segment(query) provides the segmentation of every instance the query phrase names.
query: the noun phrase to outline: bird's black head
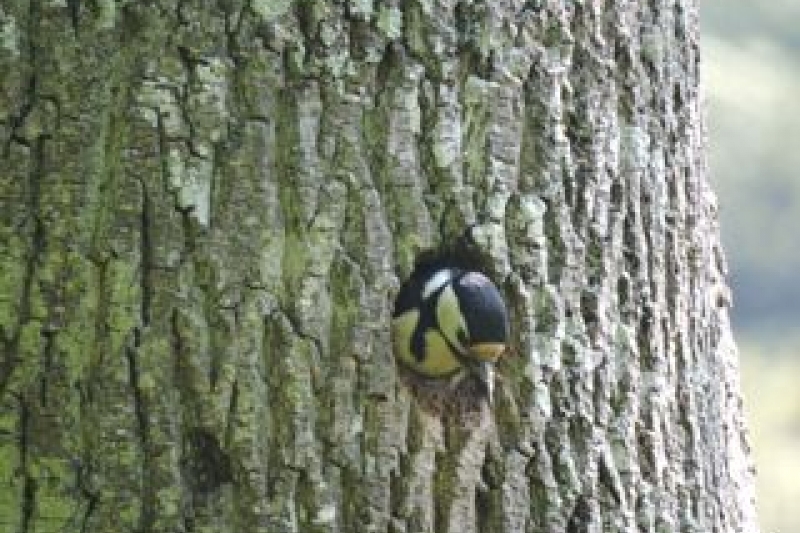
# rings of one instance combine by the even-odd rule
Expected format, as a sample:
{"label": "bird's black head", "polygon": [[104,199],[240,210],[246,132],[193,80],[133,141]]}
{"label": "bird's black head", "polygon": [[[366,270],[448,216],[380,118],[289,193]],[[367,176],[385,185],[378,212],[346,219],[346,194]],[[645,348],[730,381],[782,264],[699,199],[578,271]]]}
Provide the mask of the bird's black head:
{"label": "bird's black head", "polygon": [[[500,292],[487,275],[492,269],[491,258],[480,249],[473,238],[471,225],[462,236],[439,247],[421,252],[416,259],[413,272],[403,285],[395,301],[393,317],[399,316],[407,310],[420,309],[418,327],[434,327],[442,331],[450,346],[459,352],[463,360],[471,359],[480,362],[496,362],[506,350],[510,335],[508,311]],[[447,292],[451,289],[450,296],[456,299],[449,304]],[[427,303],[437,306],[427,310]],[[445,279],[445,273],[451,277]]]}
{"label": "bird's black head", "polygon": [[469,334],[469,341],[470,345],[485,344],[507,344],[509,335],[509,321],[507,309],[500,293],[496,286],[483,274],[473,271],[462,273],[453,280],[453,288],[459,301],[459,306],[464,317]]}

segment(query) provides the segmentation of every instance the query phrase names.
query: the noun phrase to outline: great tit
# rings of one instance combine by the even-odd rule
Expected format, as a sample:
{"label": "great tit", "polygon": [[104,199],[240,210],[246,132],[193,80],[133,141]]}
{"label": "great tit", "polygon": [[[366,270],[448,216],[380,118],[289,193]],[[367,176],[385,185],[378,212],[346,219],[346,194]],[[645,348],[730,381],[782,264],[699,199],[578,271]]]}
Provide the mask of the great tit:
{"label": "great tit", "polygon": [[506,350],[509,334],[509,323],[507,309],[498,289],[483,273],[452,267],[447,267],[431,271],[416,272],[402,285],[395,302],[392,324],[393,350],[400,362],[422,376],[433,378],[455,377],[467,373],[476,376],[484,387],[490,403],[493,391],[493,365]]}

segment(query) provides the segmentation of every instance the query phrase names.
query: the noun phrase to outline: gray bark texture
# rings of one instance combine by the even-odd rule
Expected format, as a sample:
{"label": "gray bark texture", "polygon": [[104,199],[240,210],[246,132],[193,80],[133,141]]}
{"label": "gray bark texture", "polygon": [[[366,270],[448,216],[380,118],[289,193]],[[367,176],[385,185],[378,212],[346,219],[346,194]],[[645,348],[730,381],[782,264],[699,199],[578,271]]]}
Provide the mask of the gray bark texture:
{"label": "gray bark texture", "polygon": [[[152,1],[6,0],[0,8],[0,530],[21,532],[380,532],[405,533],[756,532],[750,459],[739,394],[738,365],[727,316],[729,300],[714,197],[706,181],[703,107],[699,89],[697,7],[693,0],[639,2],[543,0]],[[495,402],[461,419],[432,413],[401,378],[390,348],[392,299],[418,254],[471,225],[511,309],[515,353],[501,362]]]}

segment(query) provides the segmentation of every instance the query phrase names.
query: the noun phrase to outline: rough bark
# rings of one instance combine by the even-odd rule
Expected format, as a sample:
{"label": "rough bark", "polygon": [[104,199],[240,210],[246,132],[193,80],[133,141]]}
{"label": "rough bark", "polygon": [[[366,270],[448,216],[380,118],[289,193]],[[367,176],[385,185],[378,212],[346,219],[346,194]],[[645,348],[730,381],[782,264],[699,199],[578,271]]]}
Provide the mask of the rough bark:
{"label": "rough bark", "polygon": [[[755,532],[751,477],[714,199],[705,179],[703,114],[698,85],[698,35],[695,2],[499,1],[130,1],[5,1],[0,10],[0,523],[8,531],[519,532]],[[496,403],[468,424],[423,410],[398,376],[388,340],[392,297],[419,251],[473,223],[514,314],[515,355],[502,363]]]}

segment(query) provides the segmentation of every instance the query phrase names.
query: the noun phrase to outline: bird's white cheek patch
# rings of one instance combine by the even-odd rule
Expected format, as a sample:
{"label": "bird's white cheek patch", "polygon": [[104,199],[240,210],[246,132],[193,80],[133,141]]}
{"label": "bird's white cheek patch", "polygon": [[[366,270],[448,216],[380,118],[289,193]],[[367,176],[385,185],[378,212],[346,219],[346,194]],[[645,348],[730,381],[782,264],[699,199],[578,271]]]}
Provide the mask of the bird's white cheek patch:
{"label": "bird's white cheek patch", "polygon": [[465,322],[459,306],[457,297],[449,285],[440,295],[436,310],[438,324],[448,341],[462,353],[466,353],[467,347],[463,345],[458,334],[459,330],[463,331],[468,335]]}
{"label": "bird's white cheek patch", "polygon": [[439,271],[425,283],[422,294],[422,298],[426,299],[437,290],[446,284],[452,279],[453,275],[452,271],[448,269],[444,269]]}

